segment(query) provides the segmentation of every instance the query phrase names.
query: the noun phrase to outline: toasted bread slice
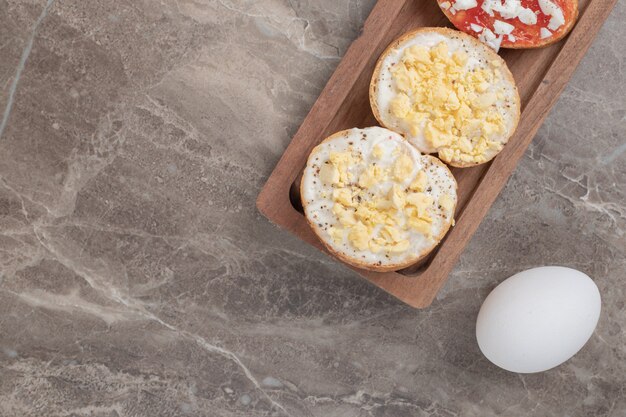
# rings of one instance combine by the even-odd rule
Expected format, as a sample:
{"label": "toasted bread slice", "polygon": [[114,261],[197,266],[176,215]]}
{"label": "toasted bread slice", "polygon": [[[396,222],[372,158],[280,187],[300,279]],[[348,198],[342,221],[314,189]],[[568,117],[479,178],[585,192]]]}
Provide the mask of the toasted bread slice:
{"label": "toasted bread slice", "polygon": [[457,202],[457,184],[450,170],[439,159],[426,155],[422,155],[399,134],[379,127],[341,131],[327,138],[310,153],[301,184],[301,198],[307,220],[328,251],[346,263],[364,269],[379,271],[398,270],[416,263],[430,253],[446,234],[452,224]]}
{"label": "toasted bread slice", "polygon": [[523,4],[518,0],[483,0],[438,0],[438,4],[446,16],[458,29],[482,40],[489,44],[497,51],[498,47],[515,49],[536,48],[547,46],[560,40],[570,32],[576,21],[579,13],[578,0],[527,0]]}
{"label": "toasted bread slice", "polygon": [[512,75],[503,59],[490,48],[476,39],[462,32],[445,28],[420,28],[404,35],[392,43],[381,56],[375,68],[371,83],[369,96],[373,113],[381,125],[402,135],[422,153],[438,153],[440,159],[454,167],[469,167],[484,163],[496,156],[514,133],[520,117],[520,98]]}

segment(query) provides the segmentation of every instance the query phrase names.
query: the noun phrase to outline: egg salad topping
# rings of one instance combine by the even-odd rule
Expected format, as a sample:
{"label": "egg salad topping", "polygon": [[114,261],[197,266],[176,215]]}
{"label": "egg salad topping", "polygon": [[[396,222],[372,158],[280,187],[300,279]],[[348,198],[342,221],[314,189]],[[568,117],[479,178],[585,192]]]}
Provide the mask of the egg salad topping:
{"label": "egg salad topping", "polygon": [[[432,218],[431,211],[434,205],[434,199],[423,192],[428,185],[428,179],[423,169],[414,174],[414,163],[410,156],[400,152],[389,167],[382,167],[379,161],[385,151],[379,146],[375,146],[371,152],[372,162],[364,166],[358,178],[353,176],[345,162],[350,161],[354,164],[363,163],[362,159],[354,156],[352,152],[331,152],[329,160],[325,162],[320,170],[320,179],[332,187],[332,211],[336,216],[338,224],[330,227],[328,232],[335,242],[339,243],[346,239],[358,250],[369,250],[375,253],[383,251],[394,253],[406,251],[410,245],[407,232],[411,228],[431,239]],[[381,184],[390,180],[395,183],[390,187],[380,187]],[[407,178],[415,177],[407,186],[401,185]],[[448,196],[448,201],[454,201]]]}
{"label": "egg salad topping", "polygon": [[326,171],[337,171],[339,175],[319,177],[333,187],[332,198],[333,205],[332,212],[337,216],[338,224],[329,231],[336,243],[341,243],[345,237],[357,250],[369,250],[376,253],[383,251],[393,253],[407,250],[410,244],[406,232],[412,228],[431,239],[432,218],[430,212],[433,207],[434,199],[423,192],[428,184],[428,180],[424,171],[419,171],[412,182],[406,187],[396,184],[383,192],[373,192],[378,185],[391,179],[397,182],[401,182],[413,175],[414,165],[412,160],[406,153],[397,156],[390,167],[384,169],[377,164],[375,156],[383,151],[375,147],[372,153],[374,161],[367,165],[353,183],[341,182],[341,178],[350,176],[341,161],[355,158],[350,152],[331,152],[329,161],[325,162]]}
{"label": "egg salad topping", "polygon": [[313,151],[303,177],[302,192],[306,216],[324,237],[335,247],[370,261],[374,260],[400,263],[404,259],[408,259],[433,247],[451,224],[456,204],[456,184],[449,170],[431,156],[423,156],[398,134],[382,128],[345,130],[345,135],[323,143]]}
{"label": "egg salad topping", "polygon": [[487,160],[486,153],[497,153],[504,145],[494,137],[505,135],[507,125],[497,106],[504,99],[505,91],[501,88],[495,88],[501,80],[500,61],[495,60],[486,65],[468,69],[468,55],[461,48],[450,54],[447,42],[443,41],[431,48],[419,45],[413,45],[405,49],[399,61],[391,69],[391,78],[395,83],[397,93],[388,106],[391,115],[404,122],[412,136],[422,135],[430,147],[438,150],[440,157],[447,161],[457,161],[465,163],[481,163]]}
{"label": "egg salad topping", "polygon": [[408,264],[431,250],[452,224],[457,198],[455,180],[448,168],[434,157],[422,155],[399,134],[379,127],[353,129],[340,132],[325,140],[312,151],[303,174],[301,192],[305,214],[317,235],[334,251],[340,254],[348,262],[354,261],[355,265],[368,265],[373,268]]}

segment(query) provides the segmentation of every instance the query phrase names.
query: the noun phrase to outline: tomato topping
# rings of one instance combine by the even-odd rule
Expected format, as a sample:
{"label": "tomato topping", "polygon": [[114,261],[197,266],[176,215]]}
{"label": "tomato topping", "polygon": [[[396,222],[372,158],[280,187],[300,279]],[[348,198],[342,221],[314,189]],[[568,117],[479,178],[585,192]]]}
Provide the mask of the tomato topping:
{"label": "tomato topping", "polygon": [[578,5],[577,0],[438,0],[439,5],[449,19],[458,29],[476,37],[496,49],[500,47],[509,48],[531,48],[544,46],[560,39],[570,31],[578,15]]}

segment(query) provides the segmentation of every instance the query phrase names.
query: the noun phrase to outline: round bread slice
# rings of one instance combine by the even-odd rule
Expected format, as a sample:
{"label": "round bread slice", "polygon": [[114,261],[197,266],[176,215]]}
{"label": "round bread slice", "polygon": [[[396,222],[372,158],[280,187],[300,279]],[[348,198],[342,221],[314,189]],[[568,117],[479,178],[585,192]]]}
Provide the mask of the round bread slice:
{"label": "round bread slice", "polygon": [[491,46],[497,51],[499,47],[518,49],[543,47],[558,41],[568,34],[573,27],[578,17],[578,0],[437,0],[440,7],[449,20],[459,29],[481,40]]}
{"label": "round bread slice", "polygon": [[390,45],[378,60],[371,82],[369,95],[373,113],[381,125],[402,135],[422,153],[438,153],[440,159],[454,167],[470,167],[487,162],[498,154],[517,128],[520,115],[520,98],[512,75],[503,59],[489,47],[465,33],[445,28],[420,28],[404,35]]}
{"label": "round bread slice", "polygon": [[378,271],[398,270],[416,263],[433,250],[451,226],[457,202],[457,183],[447,166],[432,156],[422,155],[399,134],[380,127],[340,131],[326,139],[311,152],[301,181],[301,196],[306,218],[314,231],[329,251],[348,264],[361,268]]}

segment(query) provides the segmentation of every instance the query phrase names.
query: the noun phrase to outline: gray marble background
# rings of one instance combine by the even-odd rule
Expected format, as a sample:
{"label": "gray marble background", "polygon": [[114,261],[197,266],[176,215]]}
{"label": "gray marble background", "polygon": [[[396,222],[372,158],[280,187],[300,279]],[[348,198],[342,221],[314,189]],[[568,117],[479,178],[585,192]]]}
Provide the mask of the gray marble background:
{"label": "gray marble background", "polygon": [[[0,416],[318,416],[322,417],[380,416],[626,416],[626,281],[626,99],[625,3],[618,4],[575,76],[430,310],[415,311],[364,282],[348,269],[268,223],[254,208],[256,195],[373,6],[375,0],[0,0],[0,169]],[[598,329],[586,347],[571,361],[547,373],[522,376],[499,370],[481,355],[474,338],[475,317],[483,299],[496,284],[517,271],[546,263],[578,267],[593,277],[602,291],[604,309]]]}

